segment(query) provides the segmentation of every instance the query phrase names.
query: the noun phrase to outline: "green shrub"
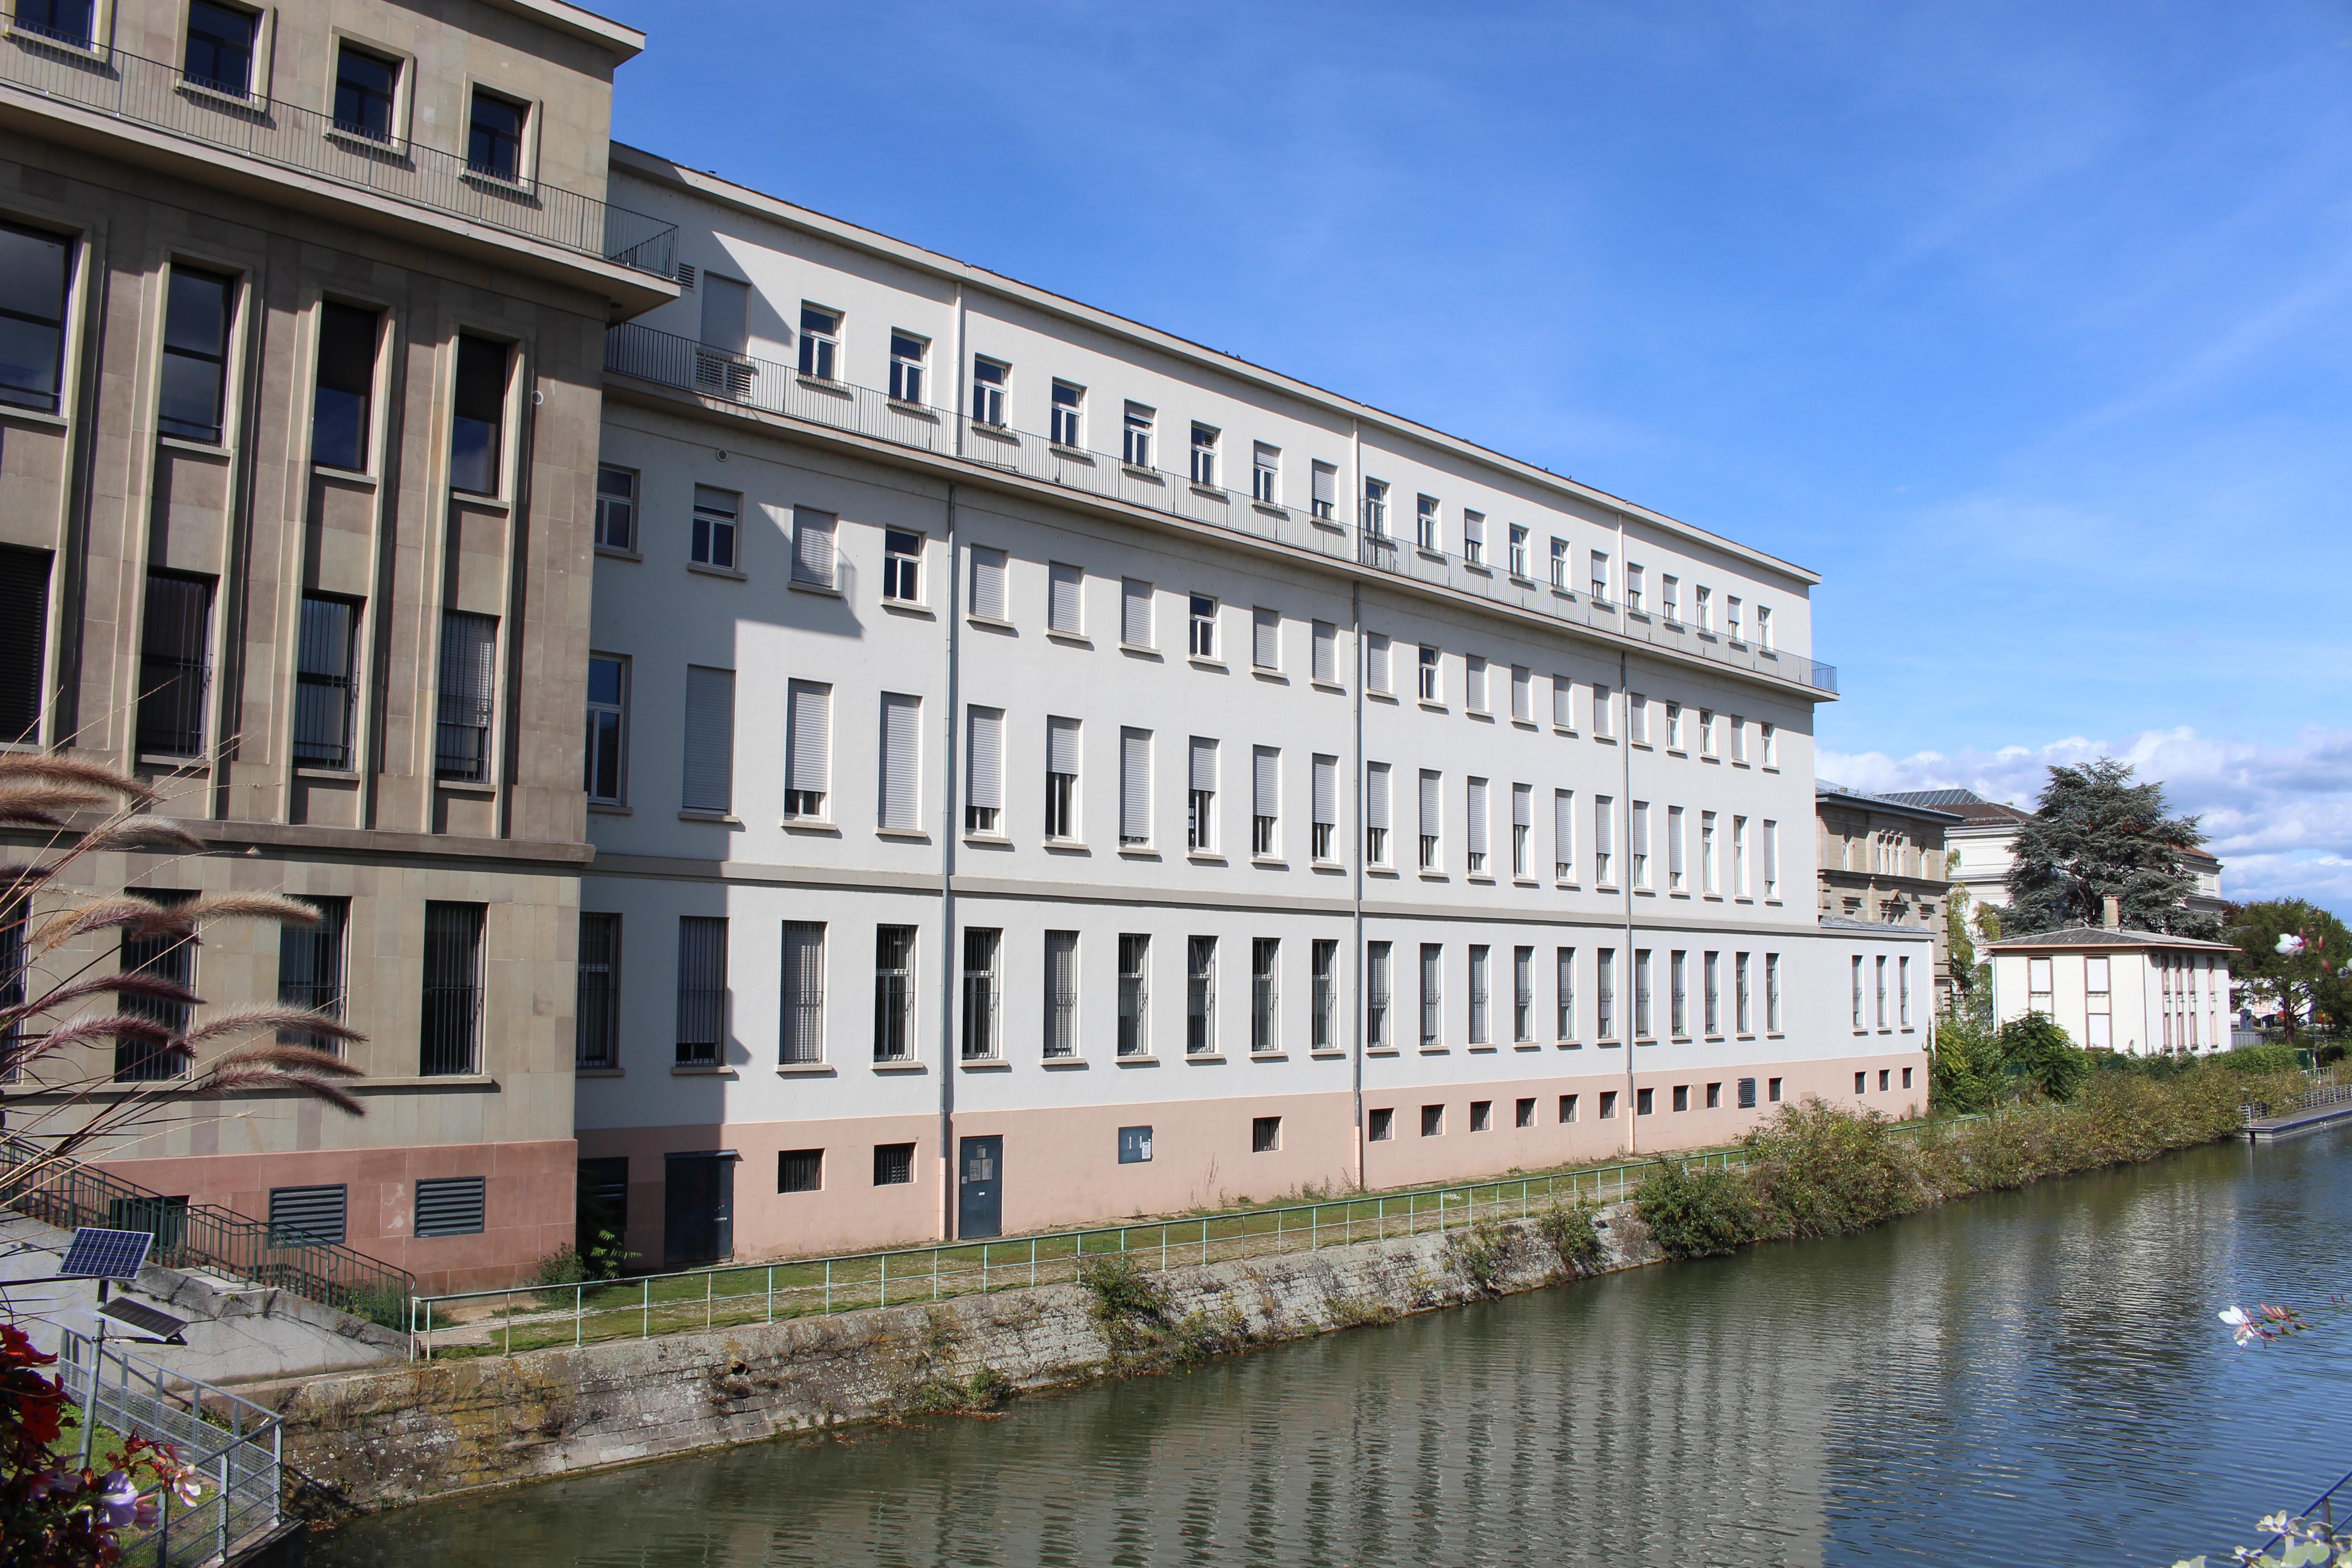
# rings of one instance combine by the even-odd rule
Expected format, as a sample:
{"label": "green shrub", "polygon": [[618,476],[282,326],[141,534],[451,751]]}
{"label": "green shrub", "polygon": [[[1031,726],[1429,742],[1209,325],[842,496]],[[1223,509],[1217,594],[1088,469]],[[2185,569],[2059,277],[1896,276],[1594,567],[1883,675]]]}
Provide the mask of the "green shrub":
{"label": "green shrub", "polygon": [[1916,1170],[1916,1152],[1907,1142],[1899,1142],[1886,1120],[1874,1112],[1853,1113],[1812,1100],[1783,1106],[1775,1118],[1743,1140],[1749,1155],[1748,1183],[1758,1202],[1759,1233],[1779,1236],[1815,1237],[1847,1233],[1916,1211],[1926,1199]]}
{"label": "green shrub", "polygon": [[2074,1045],[2064,1030],[2044,1014],[2029,1014],[2003,1024],[1994,1037],[2001,1071],[2021,1086],[2030,1085],[2046,1099],[2058,1101],[2070,1100],[2092,1069],[2089,1054]]}
{"label": "green shrub", "polygon": [[1603,1255],[1603,1243],[1594,1221],[1600,1205],[1588,1200],[1566,1204],[1555,1203],[1536,1215],[1535,1226],[1538,1234],[1557,1252],[1563,1266],[1576,1273],[1583,1273],[1598,1266]]}
{"label": "green shrub", "polygon": [[1659,1245],[1671,1258],[1685,1258],[1726,1253],[1759,1237],[1758,1205],[1746,1179],[1723,1170],[1693,1172],[1682,1163],[1665,1162],[1634,1193],[1635,1210]]}
{"label": "green shrub", "polygon": [[1990,1110],[2002,1098],[2004,1088],[1994,1032],[1988,1022],[1972,1013],[1945,1018],[1937,1028],[1935,1052],[1930,1063],[1930,1105],[1936,1111],[1948,1115],[1976,1114]]}
{"label": "green shrub", "polygon": [[1078,1283],[1093,1296],[1089,1310],[1114,1352],[1125,1355],[1159,1342],[1169,1315],[1171,1302],[1164,1286],[1130,1256],[1121,1253],[1087,1260],[1078,1268]]}
{"label": "green shrub", "polygon": [[2299,1053],[2295,1047],[2283,1041],[2273,1041],[2218,1054],[2213,1059],[2233,1071],[2248,1074],[2266,1074],[2295,1070],[2299,1065]]}
{"label": "green shrub", "polygon": [[560,1246],[538,1260],[534,1280],[537,1286],[552,1288],[584,1282],[591,1278],[587,1263],[574,1247],[568,1243]]}
{"label": "green shrub", "polygon": [[1475,1289],[1485,1294],[1494,1291],[1512,1248],[1512,1239],[1499,1221],[1489,1219],[1447,1234],[1444,1249],[1450,1264]]}

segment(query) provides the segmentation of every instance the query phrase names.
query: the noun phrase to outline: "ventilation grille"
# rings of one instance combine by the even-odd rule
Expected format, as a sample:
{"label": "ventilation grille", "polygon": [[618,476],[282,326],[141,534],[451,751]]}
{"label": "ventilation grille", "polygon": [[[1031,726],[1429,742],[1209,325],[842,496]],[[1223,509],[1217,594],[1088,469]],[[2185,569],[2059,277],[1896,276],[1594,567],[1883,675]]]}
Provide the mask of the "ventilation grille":
{"label": "ventilation grille", "polygon": [[485,1177],[474,1177],[421,1180],[416,1184],[415,1235],[419,1238],[478,1234],[485,1230]]}
{"label": "ventilation grille", "polygon": [[697,269],[693,265],[679,263],[677,269],[677,280],[683,291],[691,291],[695,289],[697,281]]}
{"label": "ventilation grille", "polygon": [[277,1246],[298,1246],[307,1244],[342,1245],[346,1238],[347,1187],[340,1184],[272,1189],[269,1201],[270,1244]]}

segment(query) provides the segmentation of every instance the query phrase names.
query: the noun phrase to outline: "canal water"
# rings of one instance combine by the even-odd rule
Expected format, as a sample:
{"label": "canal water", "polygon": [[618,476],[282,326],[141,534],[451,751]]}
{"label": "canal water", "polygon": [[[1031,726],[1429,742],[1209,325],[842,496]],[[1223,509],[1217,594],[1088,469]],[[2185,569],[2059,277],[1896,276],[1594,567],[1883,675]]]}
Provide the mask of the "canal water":
{"label": "canal water", "polygon": [[1857,1237],[1757,1247],[1737,1257],[1648,1268],[1259,1352],[1192,1371],[1020,1401],[1001,1416],[779,1442],[402,1510],[357,1523],[313,1545],[321,1568],[430,1563],[453,1568],[765,1568],[770,1565],[1400,1564],[2156,1564],[2252,1540],[2258,1515],[2304,1503],[2352,1464],[2352,1320],[2265,1348],[2236,1349],[2214,1312],[2262,1298],[2314,1306],[2352,1284],[2352,1129],[2261,1149],[2232,1143],[1956,1205]]}

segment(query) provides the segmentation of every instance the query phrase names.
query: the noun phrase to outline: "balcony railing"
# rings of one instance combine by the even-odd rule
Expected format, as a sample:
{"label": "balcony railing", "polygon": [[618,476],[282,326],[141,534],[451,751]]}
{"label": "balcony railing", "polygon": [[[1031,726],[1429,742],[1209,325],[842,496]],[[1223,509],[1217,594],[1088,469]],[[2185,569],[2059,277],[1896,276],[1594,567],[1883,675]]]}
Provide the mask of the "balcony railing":
{"label": "balcony railing", "polygon": [[52,41],[19,26],[0,42],[0,84],[389,198],[458,217],[667,279],[675,271],[676,226],[541,182],[511,181],[473,169],[463,156],[400,141],[377,140],[327,115],[257,96],[240,96],[192,79],[172,66],[117,49]]}
{"label": "balcony railing", "polygon": [[1812,659],[1642,616],[1448,552],[1426,550],[1378,533],[1350,531],[1337,521],[1314,518],[1305,509],[1262,506],[1241,493],[1192,483],[1185,476],[1127,463],[1115,455],[1055,444],[1045,436],[979,421],[949,410],[896,401],[873,389],[802,375],[790,365],[724,352],[634,322],[608,329],[604,367],[614,373],[919,450],[963,458],[1029,478],[1340,560],[1673,651],[1834,694],[1835,668]]}

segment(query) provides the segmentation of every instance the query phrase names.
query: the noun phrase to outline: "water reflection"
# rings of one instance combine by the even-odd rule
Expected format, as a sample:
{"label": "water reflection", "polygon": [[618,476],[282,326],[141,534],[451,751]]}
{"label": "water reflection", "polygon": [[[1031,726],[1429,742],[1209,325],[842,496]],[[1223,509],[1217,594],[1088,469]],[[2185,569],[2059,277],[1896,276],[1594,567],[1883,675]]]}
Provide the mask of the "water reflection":
{"label": "water reflection", "polygon": [[1948,1208],[1867,1235],[1649,1270],[1262,1353],[1173,1378],[1138,1380],[1016,1405],[1004,1418],[781,1443],[414,1510],[350,1528],[314,1552],[328,1568],[429,1561],[456,1568],[562,1565],[1279,1564],[1821,1563],[2159,1563],[2247,1538],[2253,1517],[2305,1498],[2341,1471],[2352,1328],[2252,1352],[2232,1348],[2211,1314],[2221,1303],[2258,1295],[2311,1300],[2347,1282],[2337,1245],[2352,1208],[2343,1183],[2352,1133],[2257,1151],[2233,1145]]}

